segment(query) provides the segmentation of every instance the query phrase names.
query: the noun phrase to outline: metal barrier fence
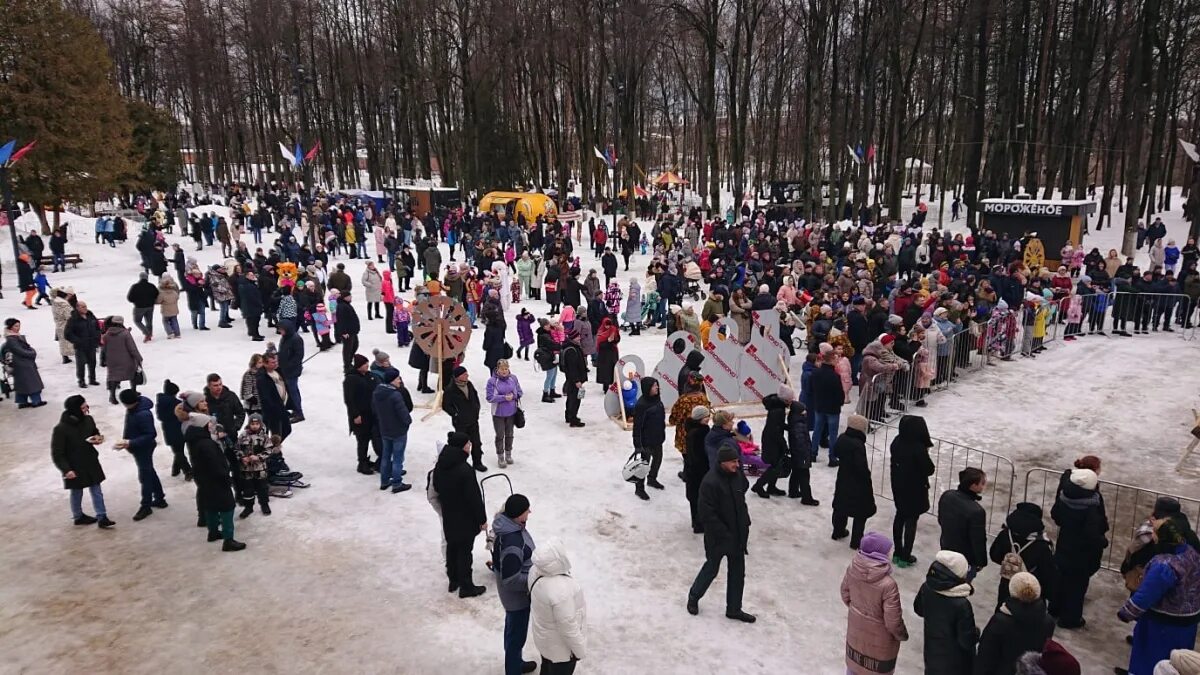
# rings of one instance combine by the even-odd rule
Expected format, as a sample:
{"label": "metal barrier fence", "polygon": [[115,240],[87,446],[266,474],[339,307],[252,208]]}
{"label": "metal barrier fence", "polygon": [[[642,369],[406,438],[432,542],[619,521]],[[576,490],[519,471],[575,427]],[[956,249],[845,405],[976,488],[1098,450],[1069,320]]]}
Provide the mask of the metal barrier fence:
{"label": "metal barrier fence", "polygon": [[[1110,543],[1104,554],[1101,565],[1105,569],[1119,572],[1121,563],[1137,529],[1150,516],[1156,499],[1161,496],[1169,496],[1179,501],[1184,515],[1194,524],[1200,521],[1200,500],[1194,499],[1146,488],[1104,480],[1100,480],[1099,485],[1109,524],[1108,538]],[[1063,471],[1038,467],[1026,471],[1023,501],[1039,504],[1043,511],[1047,534],[1053,542],[1057,540],[1058,530],[1051,517],[1051,511],[1056,499]]]}
{"label": "metal barrier fence", "polygon": [[1110,315],[1113,333],[1118,335],[1147,334],[1161,330],[1165,332],[1175,332],[1172,326],[1177,323],[1182,325],[1184,317],[1190,313],[1190,297],[1181,294],[1116,292],[1114,296]]}
{"label": "metal barrier fence", "polygon": [[[958,487],[958,472],[968,467],[981,468],[987,475],[989,481],[982,499],[987,515],[987,533],[995,536],[1014,504],[1016,472],[1010,460],[999,455],[933,437],[930,455],[936,470],[930,478],[930,492],[931,512],[936,518],[939,498],[944,492]],[[899,429],[895,425],[881,424],[869,435],[870,451],[869,457],[874,493],[877,497],[892,500],[890,446]]]}

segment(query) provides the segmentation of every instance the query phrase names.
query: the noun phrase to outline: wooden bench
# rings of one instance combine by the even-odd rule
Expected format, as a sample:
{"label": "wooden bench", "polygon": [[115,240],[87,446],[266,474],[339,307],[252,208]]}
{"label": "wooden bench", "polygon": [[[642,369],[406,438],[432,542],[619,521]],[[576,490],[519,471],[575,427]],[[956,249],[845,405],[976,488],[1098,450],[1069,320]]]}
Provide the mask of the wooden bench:
{"label": "wooden bench", "polygon": [[[83,261],[80,255],[76,253],[68,253],[64,255],[64,260],[66,264],[70,264],[74,270]],[[53,256],[49,256],[43,255],[40,259],[39,264],[43,266],[53,267],[54,261]]]}

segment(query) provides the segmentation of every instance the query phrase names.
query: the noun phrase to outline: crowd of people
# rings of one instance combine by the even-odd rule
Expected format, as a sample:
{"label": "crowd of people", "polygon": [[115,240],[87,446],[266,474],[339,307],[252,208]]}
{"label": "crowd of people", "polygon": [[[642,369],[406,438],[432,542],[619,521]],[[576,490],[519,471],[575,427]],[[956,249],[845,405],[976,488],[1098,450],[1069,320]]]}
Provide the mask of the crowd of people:
{"label": "crowd of people", "polygon": [[[1140,271],[1129,259],[1110,272],[1108,260],[1066,251],[1056,272],[1030,264],[1021,254],[1028,241],[982,231],[966,236],[925,230],[922,222],[819,224],[770,210],[704,222],[697,213],[665,215],[645,233],[636,221],[587,221],[588,242],[601,269],[588,269],[574,248],[583,235],[558,222],[455,209],[422,215],[332,193],[307,204],[283,191],[227,194],[230,218],[181,210],[204,201],[182,193],[138,198],[146,223],[134,239],[143,270],[125,297],[143,344],[154,340],[156,309],[167,339],[180,339],[179,302],[185,298],[193,332],[208,331],[208,311],[227,329],[242,319],[249,342],[264,342],[263,320],[276,334],[231,390],[215,372],[199,390],[183,391],[168,379],[154,402],[137,392],[145,379],[138,344],[119,311],[98,317],[70,286],[52,286],[49,294],[61,361],[74,364],[79,389],[97,385],[100,364],[111,405],[125,405],[127,423],[115,447],[134,455],[142,492],[137,521],[168,505],[151,457],[158,442],[155,418],[174,457],[172,474],[195,484],[199,526],[231,552],[246,548],[234,538],[234,515],[271,514],[270,499],[304,483],[282,458],[293,425],[305,422],[301,386],[308,333],[319,352],[340,344],[347,431],[354,437],[356,472],[378,477],[380,491],[407,492],[405,457],[415,404],[399,369],[382,348],[361,354],[359,306],[407,351],[420,394],[433,394],[453,426],[426,481],[426,493],[442,520],[449,591],[469,599],[486,591],[472,576],[473,540],[490,528],[478,483],[484,464],[483,403],[489,406],[497,468],[516,466],[515,439],[525,423],[524,391],[510,360],[533,361],[544,373],[540,403],[564,403],[564,424],[576,429],[592,370],[600,394],[616,390],[631,418],[630,482],[640,500],[667,488],[659,479],[670,424],[695,534],[703,534],[705,561],[688,593],[687,610],[693,614],[726,559],[726,617],[753,624],[741,601],[751,519],[744,495],[793,498],[819,508],[808,477],[822,447],[838,473],[831,503],[832,537],[857,550],[840,590],[850,611],[846,657],[850,673],[891,673],[906,633],[891,569],[913,567],[918,517],[929,511],[930,435],[922,417],[904,416],[890,454],[895,515],[891,539],[865,527],[877,510],[866,441],[871,419],[896,392],[885,376],[912,372],[905,388],[916,404],[953,366],[946,345],[1017,308],[1053,306],[1077,337],[1099,304],[1086,298],[1114,292],[1113,325],[1132,317],[1137,332],[1190,324],[1200,291],[1195,242],[1179,251],[1180,273],[1171,264]],[[1052,637],[1053,630],[1083,627],[1083,601],[1108,539],[1096,458],[1085,458],[1063,477],[1051,518],[1059,527],[1059,547],[1051,552],[1038,505],[1019,503],[989,550],[980,496],[988,482],[982,471],[968,468],[938,502],[941,546],[914,607],[926,622],[925,672],[1013,673],[1036,660],[1044,671],[1073,659]],[[761,445],[747,422],[713,406],[705,392],[702,352],[691,353],[678,376],[678,402],[666,409],[659,380],[638,373],[624,393],[617,388],[622,333],[686,330],[700,346],[719,338],[749,343],[754,312],[777,312],[783,343],[803,357],[798,392],[788,385],[765,397]],[[561,543],[535,548],[527,528],[529,500],[518,493],[489,524],[495,540],[492,563],[505,613],[505,672],[533,672],[521,654],[531,621],[544,672],[570,672],[585,652],[583,599]],[[1176,505],[1162,502],[1149,521],[1139,566],[1146,573],[1119,617],[1137,623],[1129,671],[1138,674],[1193,644],[1200,615],[1200,562],[1195,535]],[[105,477],[95,448],[105,442],[82,394],[68,396],[51,444],[76,524],[113,528],[100,487]],[[412,340],[415,304],[436,295],[462,305],[473,327],[481,323],[486,384],[477,389],[461,357],[439,359]],[[35,352],[14,317],[5,323],[4,370],[21,408],[45,405]],[[1001,565],[999,606],[980,635],[966,598],[989,559]],[[225,260],[204,269],[167,237],[176,225],[201,250],[219,240]],[[1145,304],[1128,318],[1122,294],[1187,295],[1187,302]],[[638,252],[651,256],[623,289],[617,280],[619,252],[628,268]],[[341,256],[361,260],[361,297]],[[96,236],[115,247],[122,237],[98,221]],[[843,415],[856,387],[866,415]],[[90,491],[95,517],[81,510],[84,489]],[[542,318],[529,311],[529,299],[549,306]],[[736,328],[721,336],[713,330],[727,317]],[[509,307],[522,307],[510,332]]]}

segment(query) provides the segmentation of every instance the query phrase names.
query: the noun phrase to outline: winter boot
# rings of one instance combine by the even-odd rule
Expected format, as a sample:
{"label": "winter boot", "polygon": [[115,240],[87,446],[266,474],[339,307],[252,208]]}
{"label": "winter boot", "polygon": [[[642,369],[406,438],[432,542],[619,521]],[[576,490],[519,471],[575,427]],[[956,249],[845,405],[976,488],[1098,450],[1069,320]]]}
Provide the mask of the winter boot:
{"label": "winter boot", "polygon": [[138,510],[133,517],[133,521],[140,521],[153,514],[153,512],[150,506],[142,506]]}
{"label": "winter boot", "polygon": [[209,532],[207,536],[207,541],[211,543],[222,539],[223,537],[222,533],[219,530],[215,532]]}
{"label": "winter boot", "polygon": [[261,513],[265,516],[270,516],[272,512],[268,504],[263,504],[261,507]]}
{"label": "winter boot", "polygon": [[514,463],[511,451],[506,451],[504,454],[504,462],[510,466],[514,464]]}
{"label": "winter boot", "polygon": [[99,518],[97,522],[99,529],[108,529],[114,527],[115,523],[106,516],[104,516]]}
{"label": "winter boot", "polygon": [[226,552],[231,552],[240,551],[246,548],[246,544],[230,539],[224,542],[222,550]]}
{"label": "winter boot", "polygon": [[656,489],[662,490],[664,487],[656,478],[652,477],[647,480],[646,484],[650,487]]}
{"label": "winter boot", "polygon": [[760,497],[760,498],[769,499],[771,495],[767,491],[762,483],[756,483],[751,489],[754,493]]}
{"label": "winter boot", "polygon": [[648,500],[650,499],[649,495],[645,492],[644,484],[641,480],[636,483],[635,494],[636,496],[643,500]]}
{"label": "winter boot", "polygon": [[756,621],[756,617],[741,610],[735,611],[727,611],[726,616],[728,618],[747,623],[753,623]]}
{"label": "winter boot", "polygon": [[109,403],[113,405],[117,405],[119,403],[116,397],[115,389],[110,389]]}
{"label": "winter boot", "polygon": [[461,586],[459,593],[459,598],[469,598],[478,596],[484,593],[487,589],[483,586],[476,586],[471,583]]}
{"label": "winter boot", "polygon": [[543,392],[541,400],[543,402],[550,403],[554,403],[555,399],[550,392]]}
{"label": "winter boot", "polygon": [[74,519],[74,525],[89,525],[93,524],[97,522],[96,518],[86,514],[84,514],[79,517]]}
{"label": "winter boot", "polygon": [[497,460],[498,468],[501,469],[507,468],[505,456],[501,453],[497,453]]}
{"label": "winter boot", "polygon": [[254,511],[254,506],[252,503],[244,506],[242,510],[239,514],[239,519],[244,519],[250,516]]}

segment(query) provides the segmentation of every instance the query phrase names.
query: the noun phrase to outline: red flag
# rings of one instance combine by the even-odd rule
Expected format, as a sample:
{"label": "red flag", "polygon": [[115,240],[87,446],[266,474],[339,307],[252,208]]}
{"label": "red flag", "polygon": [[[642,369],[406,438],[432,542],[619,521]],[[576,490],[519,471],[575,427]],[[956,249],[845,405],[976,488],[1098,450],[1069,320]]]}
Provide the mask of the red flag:
{"label": "red flag", "polygon": [[9,164],[14,164],[36,145],[36,139],[14,153],[9,160]]}
{"label": "red flag", "polygon": [[320,148],[320,140],[304,155],[303,160],[306,162],[311,160],[316,155]]}
{"label": "red flag", "polygon": [[866,158],[868,162],[873,161],[876,153],[876,148],[874,144],[870,144],[868,148]]}

